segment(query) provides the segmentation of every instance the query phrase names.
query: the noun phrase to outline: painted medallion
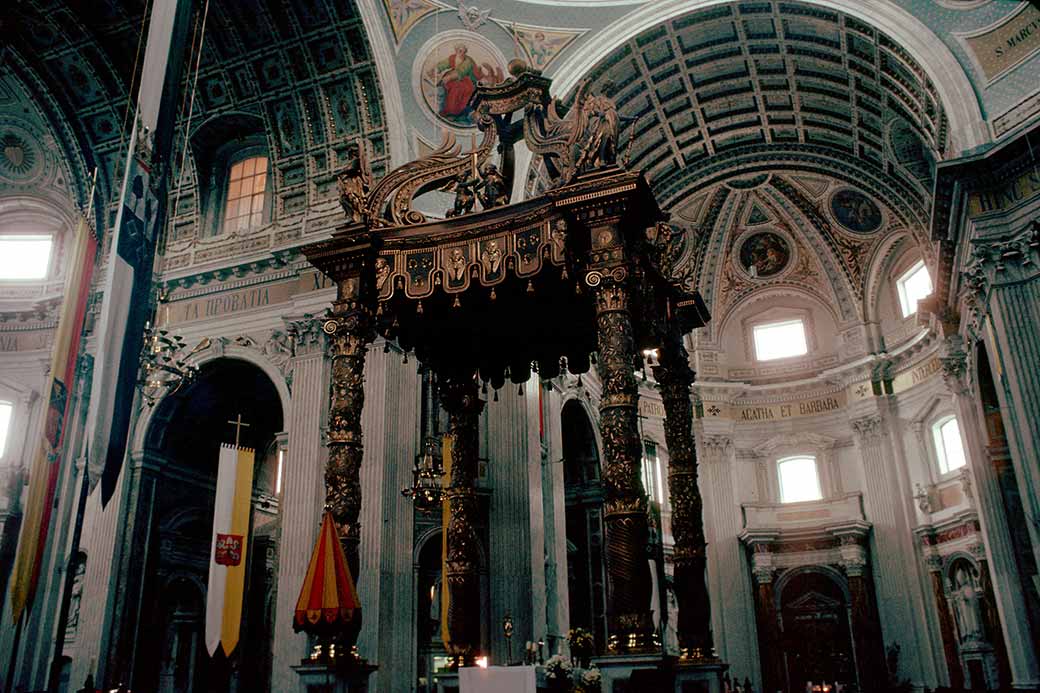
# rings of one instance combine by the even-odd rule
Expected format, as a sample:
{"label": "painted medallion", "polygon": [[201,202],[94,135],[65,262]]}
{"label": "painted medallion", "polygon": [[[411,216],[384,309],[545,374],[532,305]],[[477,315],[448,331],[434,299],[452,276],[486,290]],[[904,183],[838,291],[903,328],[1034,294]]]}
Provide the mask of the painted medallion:
{"label": "painted medallion", "polygon": [[420,79],[420,91],[424,104],[440,121],[457,128],[475,128],[473,98],[479,84],[498,84],[505,79],[504,60],[489,47],[471,38],[462,36],[452,38],[434,46],[422,60]]}
{"label": "painted medallion", "polygon": [[790,261],[790,246],[784,238],[775,233],[767,231],[753,234],[746,238],[741,246],[739,256],[741,266],[749,275],[755,278],[767,278],[777,275],[787,267]]}
{"label": "painted medallion", "polygon": [[875,232],[882,226],[882,214],[877,204],[858,191],[850,189],[843,189],[838,191],[832,196],[830,204],[832,214],[841,226],[848,230],[856,233],[867,234]]}

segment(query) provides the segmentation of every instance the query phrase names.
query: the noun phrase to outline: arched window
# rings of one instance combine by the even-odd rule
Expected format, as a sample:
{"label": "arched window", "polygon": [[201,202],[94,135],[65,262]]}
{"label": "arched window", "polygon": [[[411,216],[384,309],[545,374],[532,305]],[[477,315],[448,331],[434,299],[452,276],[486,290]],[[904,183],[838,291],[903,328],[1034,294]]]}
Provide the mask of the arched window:
{"label": "arched window", "polygon": [[779,459],[777,463],[780,497],[781,503],[787,503],[820,500],[822,495],[815,457],[810,455],[798,455]]}
{"label": "arched window", "polygon": [[15,233],[0,235],[0,280],[36,280],[45,279],[49,274],[54,236],[47,234]]}
{"label": "arched window", "polygon": [[932,427],[938,465],[941,473],[946,474],[966,465],[966,458],[958,423],[956,417],[951,415],[938,420]]}
{"label": "arched window", "polygon": [[898,278],[897,283],[901,311],[904,318],[916,313],[918,301],[932,294],[933,288],[931,279],[923,260],[919,260]]}
{"label": "arched window", "polygon": [[0,458],[2,458],[6,452],[6,446],[10,430],[10,426],[13,410],[13,404],[8,401],[0,401]]}
{"label": "arched window", "polygon": [[222,230],[226,232],[237,231],[246,231],[258,227],[263,224],[267,183],[268,161],[267,156],[252,156],[233,163],[229,170],[227,192],[225,198]]}

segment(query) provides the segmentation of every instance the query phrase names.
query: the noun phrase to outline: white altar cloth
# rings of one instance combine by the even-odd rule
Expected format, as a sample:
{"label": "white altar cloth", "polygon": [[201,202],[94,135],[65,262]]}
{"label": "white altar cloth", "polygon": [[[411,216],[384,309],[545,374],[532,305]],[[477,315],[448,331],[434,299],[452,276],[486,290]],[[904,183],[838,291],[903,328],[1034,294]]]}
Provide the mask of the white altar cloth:
{"label": "white altar cloth", "polygon": [[536,669],[532,666],[525,666],[503,667],[499,666],[486,668],[468,667],[459,669],[460,693],[536,693]]}

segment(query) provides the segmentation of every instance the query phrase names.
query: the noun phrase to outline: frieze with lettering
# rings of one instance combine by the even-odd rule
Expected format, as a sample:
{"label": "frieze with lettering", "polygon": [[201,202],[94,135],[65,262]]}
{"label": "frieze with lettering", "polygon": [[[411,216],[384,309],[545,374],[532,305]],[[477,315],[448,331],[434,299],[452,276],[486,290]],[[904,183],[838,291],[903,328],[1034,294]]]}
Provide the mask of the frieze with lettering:
{"label": "frieze with lettering", "polygon": [[1032,3],[1022,3],[1022,9],[998,24],[973,35],[966,36],[964,39],[982,70],[988,82],[992,82],[1040,51],[1040,9]]}

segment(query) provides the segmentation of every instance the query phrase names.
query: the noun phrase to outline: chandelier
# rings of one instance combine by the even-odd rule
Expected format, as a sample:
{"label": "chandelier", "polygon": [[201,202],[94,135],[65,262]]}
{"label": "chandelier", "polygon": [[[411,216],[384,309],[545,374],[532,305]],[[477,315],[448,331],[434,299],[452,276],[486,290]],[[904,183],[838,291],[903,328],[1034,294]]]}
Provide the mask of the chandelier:
{"label": "chandelier", "polygon": [[409,487],[402,489],[402,495],[413,500],[416,508],[423,512],[431,512],[439,506],[442,500],[442,481],[444,470],[440,460],[435,454],[437,442],[435,438],[427,438],[424,448],[424,454],[416,459],[413,469],[413,484]]}
{"label": "chandelier", "polygon": [[188,353],[182,353],[185,344],[182,338],[161,327],[152,325],[150,321],[145,324],[144,344],[141,357],[141,375],[137,386],[149,408],[165,396],[174,394],[183,387],[194,381],[199,371],[198,366],[187,361],[194,355],[210,346],[210,338],[205,338]]}

